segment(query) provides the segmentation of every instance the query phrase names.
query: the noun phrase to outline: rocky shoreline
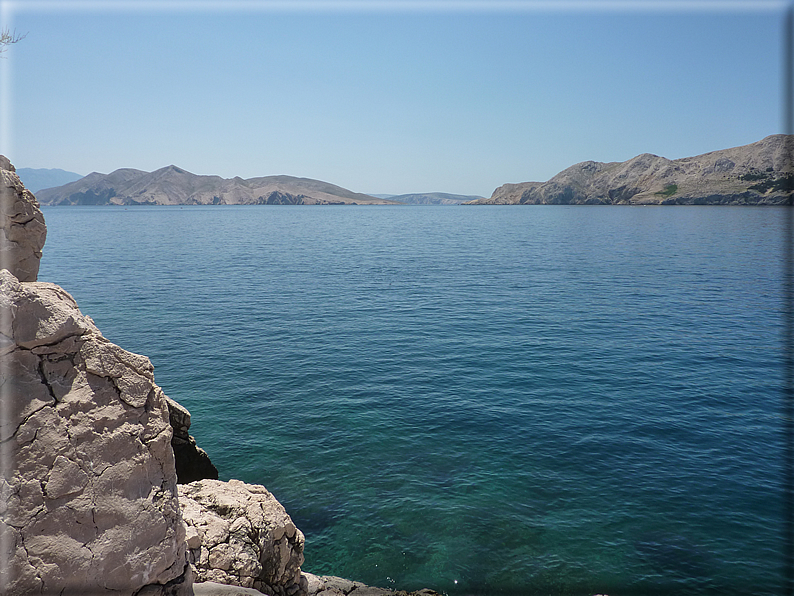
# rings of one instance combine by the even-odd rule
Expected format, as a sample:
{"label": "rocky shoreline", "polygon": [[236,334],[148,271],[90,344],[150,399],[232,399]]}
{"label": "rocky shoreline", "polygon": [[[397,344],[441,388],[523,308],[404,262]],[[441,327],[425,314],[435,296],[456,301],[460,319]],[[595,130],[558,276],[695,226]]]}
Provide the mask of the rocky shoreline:
{"label": "rocky shoreline", "polygon": [[[36,280],[46,235],[45,221],[35,197],[23,186],[9,161],[0,155],[0,366],[2,395],[0,421],[0,593],[10,596],[60,595],[188,596],[192,595],[347,596],[410,595],[330,576],[319,577],[302,571],[304,538],[280,503],[264,487],[233,480],[223,483],[210,459],[189,434],[190,414],[184,407],[167,397],[156,383],[149,358],[129,352],[105,339],[90,317],[83,315],[71,295],[57,285]],[[411,596],[432,596],[435,592],[422,589]]]}

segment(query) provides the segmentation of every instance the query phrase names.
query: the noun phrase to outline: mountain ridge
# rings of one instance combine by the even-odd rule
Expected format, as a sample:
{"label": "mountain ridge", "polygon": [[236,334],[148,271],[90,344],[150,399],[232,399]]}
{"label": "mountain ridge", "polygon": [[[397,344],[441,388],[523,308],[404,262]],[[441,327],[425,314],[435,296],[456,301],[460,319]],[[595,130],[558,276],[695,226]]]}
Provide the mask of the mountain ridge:
{"label": "mountain ridge", "polygon": [[108,174],[93,172],[81,179],[55,188],[45,189],[36,194],[41,205],[176,205],[231,204],[399,204],[392,201],[354,192],[330,183],[312,179],[282,175],[258,177],[245,179],[238,177],[227,179],[213,175],[197,175],[172,164],[150,172],[128,168],[118,169]]}
{"label": "mountain ridge", "polygon": [[373,195],[379,196],[408,205],[459,205],[467,201],[482,199],[483,197],[476,195],[461,195],[449,193],[437,192],[430,192],[428,193],[410,193],[399,195],[391,195],[387,196],[381,195]]}
{"label": "mountain ridge", "polygon": [[591,204],[660,205],[683,204],[736,205],[776,205],[791,204],[794,188],[794,135],[771,135],[751,144],[673,160],[645,152],[624,162],[605,162],[587,161],[572,165],[545,182],[508,183],[496,188],[490,198],[463,203],[467,205],[494,204]]}
{"label": "mountain ridge", "polygon": [[27,189],[35,193],[43,189],[60,186],[79,179],[83,177],[83,175],[57,168],[17,168],[16,172]]}

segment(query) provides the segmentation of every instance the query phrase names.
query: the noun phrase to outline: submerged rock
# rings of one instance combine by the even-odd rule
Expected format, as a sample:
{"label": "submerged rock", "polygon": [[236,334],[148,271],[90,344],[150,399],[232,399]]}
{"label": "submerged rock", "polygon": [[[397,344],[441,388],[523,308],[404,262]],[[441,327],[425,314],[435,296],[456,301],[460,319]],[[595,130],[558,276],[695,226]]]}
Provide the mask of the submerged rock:
{"label": "submerged rock", "polygon": [[307,584],[308,596],[442,596],[438,593],[429,589],[423,589],[415,592],[397,591],[387,588],[368,586],[362,583],[334,576],[320,576],[303,572]]}
{"label": "submerged rock", "polygon": [[252,588],[247,588],[222,584],[215,582],[202,582],[193,584],[194,592],[194,596],[267,596],[261,592]]}

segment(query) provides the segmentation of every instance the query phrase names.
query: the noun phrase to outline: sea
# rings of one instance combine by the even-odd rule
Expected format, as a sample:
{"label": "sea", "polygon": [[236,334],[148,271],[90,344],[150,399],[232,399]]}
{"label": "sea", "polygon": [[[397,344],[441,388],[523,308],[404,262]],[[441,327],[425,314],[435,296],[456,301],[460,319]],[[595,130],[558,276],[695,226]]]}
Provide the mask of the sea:
{"label": "sea", "polygon": [[192,412],[191,433],[220,471],[220,477],[265,485],[285,507],[306,538],[304,570],[402,590],[429,588],[448,595],[773,595],[784,585],[784,256],[787,212],[782,208],[691,206],[137,206],[133,207],[43,207],[49,231],[38,279],[64,286],[110,341],[152,360],[158,385]]}

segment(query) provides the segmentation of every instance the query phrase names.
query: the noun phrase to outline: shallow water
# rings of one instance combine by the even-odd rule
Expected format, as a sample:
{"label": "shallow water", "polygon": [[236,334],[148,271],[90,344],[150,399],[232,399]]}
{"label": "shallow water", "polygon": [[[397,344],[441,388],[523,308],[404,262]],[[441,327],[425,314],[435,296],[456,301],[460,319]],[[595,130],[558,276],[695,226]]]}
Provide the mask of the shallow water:
{"label": "shallow water", "polygon": [[226,478],[267,485],[307,536],[305,570],[403,589],[429,587],[452,594],[774,594],[781,583],[781,512],[782,268],[783,210],[772,208],[694,207],[413,207],[44,207],[49,233],[39,279],[62,284],[111,341],[152,359],[158,384],[193,413],[192,433]]}

